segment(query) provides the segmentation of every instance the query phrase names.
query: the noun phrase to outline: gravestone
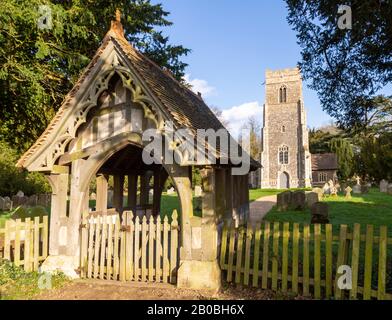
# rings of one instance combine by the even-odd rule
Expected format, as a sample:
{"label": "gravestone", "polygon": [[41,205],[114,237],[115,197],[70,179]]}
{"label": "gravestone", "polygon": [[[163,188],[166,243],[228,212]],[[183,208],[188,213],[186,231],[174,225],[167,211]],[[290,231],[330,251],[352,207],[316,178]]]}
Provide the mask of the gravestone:
{"label": "gravestone", "polygon": [[321,201],[323,199],[323,195],[324,195],[323,189],[319,188],[313,188],[312,191],[313,192],[318,194],[318,201]]}
{"label": "gravestone", "polygon": [[201,197],[202,195],[202,190],[201,186],[197,186],[199,185],[195,186],[195,197]]}
{"label": "gravestone", "polygon": [[95,199],[96,201],[96,192],[95,194],[94,192],[90,194],[90,200],[94,201]]}
{"label": "gravestone", "polygon": [[380,181],[380,192],[385,193],[389,192],[388,191],[388,186],[389,184],[387,180],[384,179]]}
{"label": "gravestone", "polygon": [[16,195],[16,196],[21,198],[24,197],[24,192],[19,190]]}
{"label": "gravestone", "polygon": [[330,192],[330,185],[327,183],[325,183],[322,189],[323,190],[323,194],[328,194],[329,196]]}
{"label": "gravestone", "polygon": [[369,193],[369,187],[366,183],[366,185],[361,185],[361,192],[362,194],[366,194]]}
{"label": "gravestone", "polygon": [[337,197],[338,193],[338,189],[334,186],[330,188],[330,195],[333,197]]}
{"label": "gravestone", "polygon": [[37,195],[33,195],[29,197],[26,203],[29,206],[36,206],[38,202],[38,197]]}
{"label": "gravestone", "polygon": [[354,186],[353,189],[353,193],[356,194],[361,194],[361,185],[358,185],[358,184]]}
{"label": "gravestone", "polygon": [[45,207],[50,207],[51,201],[51,195],[49,194],[39,194],[38,197],[38,201],[37,205]]}
{"label": "gravestone", "polygon": [[318,193],[314,192],[310,192],[306,193],[306,201],[307,207],[311,208],[313,205],[315,203],[320,201]]}
{"label": "gravestone", "polygon": [[346,189],[345,187],[345,197],[346,199],[350,199],[352,198],[351,193],[353,190],[349,185]]}
{"label": "gravestone", "polygon": [[391,195],[392,195],[392,184],[389,184],[387,191],[388,194]]}
{"label": "gravestone", "polygon": [[305,191],[296,191],[292,193],[291,198],[291,203],[290,207],[295,210],[299,210],[301,211],[305,209],[306,205],[306,198]]}
{"label": "gravestone", "polygon": [[3,210],[6,211],[11,211],[13,207],[13,205],[12,200],[8,197],[4,197],[3,200],[4,198],[4,203]]}
{"label": "gravestone", "polygon": [[311,223],[314,224],[325,224],[329,223],[329,208],[327,203],[323,202],[316,202],[311,208]]}
{"label": "gravestone", "polygon": [[341,191],[342,189],[341,190],[341,186],[338,182],[336,185],[335,183],[335,187],[337,191],[337,193]]}
{"label": "gravestone", "polygon": [[175,192],[175,191],[174,187],[171,187],[171,188],[167,190],[167,194],[169,195],[173,195]]}
{"label": "gravestone", "polygon": [[280,211],[286,211],[289,209],[292,199],[292,192],[290,191],[286,191],[277,195],[277,210]]}
{"label": "gravestone", "polygon": [[4,206],[5,208],[5,199],[1,197],[0,198],[0,210],[5,211]]}

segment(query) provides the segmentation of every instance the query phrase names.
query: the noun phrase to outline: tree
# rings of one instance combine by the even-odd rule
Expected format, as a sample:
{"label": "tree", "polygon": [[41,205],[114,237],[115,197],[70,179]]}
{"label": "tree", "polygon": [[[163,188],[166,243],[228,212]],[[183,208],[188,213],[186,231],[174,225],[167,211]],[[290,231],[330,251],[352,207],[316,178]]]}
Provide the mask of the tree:
{"label": "tree", "polygon": [[343,180],[347,180],[353,176],[354,162],[354,152],[353,147],[349,139],[341,138],[333,138],[330,142],[330,147],[331,151],[337,155],[338,159],[338,164],[339,168],[338,173],[339,177]]}
{"label": "tree", "polygon": [[288,21],[297,33],[298,42],[302,50],[302,58],[299,64],[304,78],[311,81],[311,88],[317,91],[324,110],[337,121],[340,126],[360,131],[368,125],[368,121],[378,109],[380,99],[389,99],[378,95],[379,90],[392,82],[392,2],[377,0],[353,0],[349,2],[352,15],[352,29],[343,29],[337,26],[339,19],[345,18],[350,19],[350,10],[345,10],[339,15],[338,10],[339,6],[348,1],[334,0],[313,1],[309,0],[286,0],[288,8]]}
{"label": "tree", "polygon": [[[20,151],[24,150],[36,140],[46,127],[64,98],[94,54],[114,18],[116,8],[120,8],[126,38],[137,48],[161,66],[170,70],[178,79],[182,79],[186,65],[179,59],[190,51],[182,46],[173,46],[159,29],[172,25],[167,19],[169,13],[164,11],[161,4],[153,4],[148,0],[105,1],[97,0],[92,6],[91,1],[83,0],[74,1],[44,0],[21,1],[17,0],[1,0],[0,15],[0,137]],[[39,10],[44,3],[51,11],[48,16]],[[38,28],[38,21],[46,22],[47,29]],[[52,17],[50,27],[49,20],[43,17]]]}
{"label": "tree", "polygon": [[[252,158],[256,160],[260,160],[262,150],[261,149],[262,142],[261,139],[261,125],[258,121],[256,117],[252,116],[247,121],[247,123],[242,126],[242,130],[247,130],[249,136],[243,137],[241,132],[239,140],[244,148],[249,154]],[[249,139],[249,143],[247,140],[245,139]]]}

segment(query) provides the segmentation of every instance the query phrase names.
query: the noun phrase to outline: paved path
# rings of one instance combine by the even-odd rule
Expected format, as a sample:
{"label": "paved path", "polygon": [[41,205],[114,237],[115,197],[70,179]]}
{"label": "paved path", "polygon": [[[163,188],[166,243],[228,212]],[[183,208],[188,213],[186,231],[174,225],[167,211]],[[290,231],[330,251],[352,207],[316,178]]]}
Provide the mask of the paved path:
{"label": "paved path", "polygon": [[277,200],[277,196],[276,195],[272,195],[272,196],[263,197],[256,200],[250,203],[250,222],[255,223],[261,222],[267,213],[271,210],[274,205],[276,205]]}

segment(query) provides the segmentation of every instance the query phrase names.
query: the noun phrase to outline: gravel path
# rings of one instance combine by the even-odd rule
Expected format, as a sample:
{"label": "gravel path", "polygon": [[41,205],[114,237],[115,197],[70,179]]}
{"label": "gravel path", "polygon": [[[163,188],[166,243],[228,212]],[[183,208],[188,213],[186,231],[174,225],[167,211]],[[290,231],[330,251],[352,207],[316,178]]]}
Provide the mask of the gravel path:
{"label": "gravel path", "polygon": [[258,223],[261,222],[266,215],[272,208],[272,207],[276,205],[277,200],[277,196],[276,195],[272,195],[272,196],[263,197],[256,200],[255,201],[250,203],[250,222],[254,223]]}

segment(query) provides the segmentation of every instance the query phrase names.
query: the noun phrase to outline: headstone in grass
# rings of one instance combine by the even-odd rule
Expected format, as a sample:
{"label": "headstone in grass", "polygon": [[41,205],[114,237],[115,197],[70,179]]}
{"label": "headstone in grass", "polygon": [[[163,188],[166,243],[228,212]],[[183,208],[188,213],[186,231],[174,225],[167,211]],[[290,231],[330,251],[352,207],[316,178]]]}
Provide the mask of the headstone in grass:
{"label": "headstone in grass", "polygon": [[365,185],[361,185],[361,193],[364,194],[370,193],[369,192],[369,188],[368,184],[363,184]]}
{"label": "headstone in grass", "polygon": [[92,201],[96,200],[96,192],[95,194],[94,192],[90,194],[90,200],[94,200]]}
{"label": "headstone in grass", "polygon": [[384,179],[380,181],[380,192],[385,193],[389,192],[388,191],[389,182],[386,180]]}
{"label": "headstone in grass", "polygon": [[32,195],[28,198],[27,205],[30,206],[36,206],[38,203],[38,196],[36,195]]}
{"label": "headstone in grass", "polygon": [[325,183],[323,187],[323,193],[329,195],[330,193],[330,185],[327,183]]}
{"label": "headstone in grass", "polygon": [[19,190],[16,195],[17,197],[21,197],[20,198],[25,196],[23,191]]}
{"label": "headstone in grass", "polygon": [[291,198],[291,204],[290,206],[292,209],[301,211],[305,209],[306,205],[306,196],[305,191],[300,190],[292,193]]}
{"label": "headstone in grass", "polygon": [[5,211],[4,206],[5,208],[5,199],[1,197],[0,198],[0,210]]}
{"label": "headstone in grass", "polygon": [[38,200],[37,205],[45,207],[50,207],[51,198],[51,194],[39,194],[38,196]]}
{"label": "headstone in grass", "polygon": [[277,195],[277,210],[280,211],[287,211],[289,208],[291,203],[292,193],[291,191],[286,191]]}
{"label": "headstone in grass", "polygon": [[361,185],[357,184],[353,187],[353,193],[356,194],[360,194],[362,193],[361,189],[362,191]]}
{"label": "headstone in grass", "polygon": [[338,193],[338,188],[335,186],[334,186],[330,188],[330,193],[331,197],[337,197]]}
{"label": "headstone in grass", "polygon": [[352,197],[351,193],[353,190],[349,185],[346,189],[345,187],[345,198],[347,199],[351,199]]}
{"label": "headstone in grass", "polygon": [[313,204],[320,201],[318,193],[314,192],[309,192],[307,193],[306,194],[306,201],[307,207],[311,208]]}
{"label": "headstone in grass", "polygon": [[319,188],[314,188],[313,187],[312,192],[317,193],[318,197],[318,201],[322,201],[324,194],[323,189]]}
{"label": "headstone in grass", "polygon": [[388,194],[391,195],[392,195],[392,184],[389,184],[387,191]]}
{"label": "headstone in grass", "polygon": [[311,208],[311,223],[314,224],[328,224],[329,222],[329,208],[327,203],[323,202],[316,202]]}
{"label": "headstone in grass", "polygon": [[4,197],[4,202],[5,200],[4,207],[4,211],[11,211],[13,207],[13,204],[11,199],[9,198],[11,197],[6,196],[8,197]]}

